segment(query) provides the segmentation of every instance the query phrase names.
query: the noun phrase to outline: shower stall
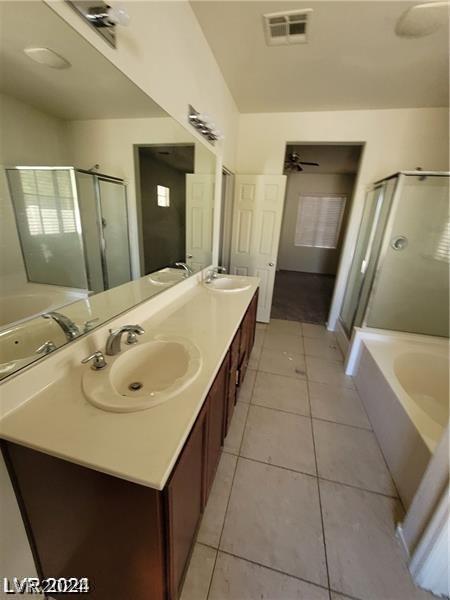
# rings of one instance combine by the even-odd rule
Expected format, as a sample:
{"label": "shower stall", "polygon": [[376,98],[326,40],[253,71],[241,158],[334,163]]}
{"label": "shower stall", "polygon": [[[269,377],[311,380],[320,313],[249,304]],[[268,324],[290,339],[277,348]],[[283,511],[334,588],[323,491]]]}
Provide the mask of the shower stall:
{"label": "shower stall", "polygon": [[354,327],[366,327],[445,337],[449,337],[449,265],[450,259],[449,172],[403,171],[375,183],[368,193],[339,321],[350,339]]}
{"label": "shower stall", "polygon": [[6,169],[19,239],[28,282],[60,286],[98,292],[106,290],[131,280],[131,274],[126,189],[122,179],[70,167],[60,167],[20,166]]}

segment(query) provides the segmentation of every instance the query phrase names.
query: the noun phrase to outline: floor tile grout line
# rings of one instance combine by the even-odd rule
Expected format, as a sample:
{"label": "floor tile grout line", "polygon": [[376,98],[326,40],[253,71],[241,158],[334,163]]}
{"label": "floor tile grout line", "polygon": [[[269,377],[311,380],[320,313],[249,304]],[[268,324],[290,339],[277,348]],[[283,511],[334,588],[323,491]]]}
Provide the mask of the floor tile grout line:
{"label": "floor tile grout line", "polygon": [[301,417],[307,418],[311,418],[311,415],[282,409],[272,407],[257,403],[258,402],[251,402],[250,405],[252,406],[256,406],[260,408],[265,408],[269,410],[286,414],[291,415],[295,415]]}
{"label": "floor tile grout line", "polygon": [[270,463],[240,454],[241,455],[233,455],[246,460],[267,466],[277,468],[294,473],[309,477],[312,477],[318,480],[339,485],[360,491],[380,496],[394,500],[399,500],[399,497],[382,492],[376,491],[340,481],[327,478],[317,474],[313,474],[291,468],[273,463]]}
{"label": "floor tile grout line", "polygon": [[[373,433],[372,428],[336,421],[322,417],[318,417],[310,414],[306,414],[278,408],[261,404],[257,402],[250,402],[250,406],[255,406],[292,415],[295,415],[313,419],[314,420],[323,421],[328,423],[332,423],[337,425],[341,425],[352,428],[359,429]],[[292,377],[288,379],[293,379]]]}
{"label": "floor tile grout line", "polygon": [[[315,462],[315,466],[317,475],[317,486],[319,506],[320,517],[322,529],[322,534],[324,550],[325,564],[328,587],[330,590],[330,577],[328,561],[328,556],[325,531],[322,502],[321,499],[320,485],[318,477],[319,473],[318,463],[317,456],[314,433],[312,418],[310,423],[312,438],[313,450]],[[312,414],[310,395],[308,375],[307,365],[305,359],[305,366],[307,378],[306,377],[307,395],[309,406],[310,414]],[[329,595],[331,599],[330,591]]]}
{"label": "floor tile grout line", "polygon": [[[365,429],[372,432],[386,467],[391,479],[396,496],[387,495],[379,492],[375,492],[349,484],[341,484],[343,485],[347,485],[356,489],[360,489],[367,492],[381,495],[389,498],[393,498],[399,500],[404,512],[405,508],[387,461],[377,437],[373,428],[369,430]],[[311,419],[321,420],[313,416],[312,413],[309,389],[310,378],[308,374],[308,369],[307,362],[305,359],[306,376],[306,380],[308,391],[308,398],[310,406],[311,415]],[[355,390],[370,424],[372,428],[372,425],[363,403],[355,384],[351,389]],[[357,428],[357,426],[350,425],[341,423],[344,426]],[[313,431],[314,449],[315,447],[314,430],[313,426]],[[328,479],[317,477],[320,479],[326,480]],[[332,482],[333,480],[327,480]],[[340,481],[335,483],[341,483]],[[339,425],[340,423],[335,423]],[[318,468],[317,471],[319,474]],[[302,330],[303,332],[303,325]]]}
{"label": "floor tile grout line", "polygon": [[346,423],[330,420],[332,419],[327,419],[323,417],[316,417],[318,416],[311,415],[312,420],[320,421],[337,425],[342,425],[342,426],[360,430],[366,431],[373,434],[374,433],[372,429],[372,428]]}
{"label": "floor tile grout line", "polygon": [[262,465],[279,468],[280,469],[293,473],[311,477],[318,478],[317,473],[309,473],[305,471],[302,471],[276,464],[277,463],[269,463],[262,460],[256,459],[245,455],[241,453],[238,458],[240,458],[257,463]]}
{"label": "floor tile grout line", "polygon": [[294,579],[303,582],[321,589],[325,591],[330,591],[326,586],[298,576],[276,568],[242,556],[221,548],[218,548],[217,551],[221,553],[238,559],[271,571]]}
{"label": "floor tile grout line", "polygon": [[[277,373],[265,370],[258,367],[256,370],[269,374],[274,375],[285,377],[292,379],[295,379],[303,381],[307,381],[311,383],[316,383],[318,384],[332,386],[332,384],[326,382],[313,380],[307,373],[308,373],[306,361],[305,362],[305,367],[306,369],[305,376],[288,375],[284,373]],[[352,386],[339,385],[338,387],[342,389],[355,391],[354,385]],[[338,364],[337,362],[332,364]],[[333,362],[331,361],[325,361],[328,362]]]}
{"label": "floor tile grout line", "polygon": [[319,588],[329,592],[333,592],[351,600],[364,600],[358,597],[350,595],[345,592],[332,588],[328,588],[325,586],[312,581],[267,565],[240,555],[218,547],[217,548],[204,542],[195,542],[198,544],[214,551],[216,554],[221,553],[255,565],[276,573],[283,575]]}
{"label": "floor tile grout line", "polygon": [[219,550],[221,543],[226,520],[228,512],[229,505],[232,493],[238,465],[242,443],[243,439],[248,418],[248,414],[250,409],[250,405],[254,390],[256,379],[256,374],[251,388],[251,391],[249,397],[249,409],[247,410],[242,436],[239,447],[238,452],[236,456],[236,462],[231,483],[226,505],[224,516],[220,533],[219,537],[218,546],[215,558],[208,589],[206,600],[208,600],[210,593],[216,567]]}

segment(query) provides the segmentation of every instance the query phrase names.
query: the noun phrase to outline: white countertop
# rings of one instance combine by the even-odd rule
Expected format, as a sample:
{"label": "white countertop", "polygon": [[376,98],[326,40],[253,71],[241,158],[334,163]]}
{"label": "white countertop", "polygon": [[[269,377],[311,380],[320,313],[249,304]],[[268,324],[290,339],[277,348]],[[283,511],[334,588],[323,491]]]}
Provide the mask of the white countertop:
{"label": "white countertop", "polygon": [[249,278],[251,285],[250,289],[237,293],[213,292],[200,283],[146,321],[140,321],[146,332],[138,341],[147,341],[155,336],[167,334],[187,338],[200,348],[203,361],[201,371],[193,383],[178,396],[147,410],[129,413],[112,413],[95,407],[84,397],[81,380],[83,372],[88,366],[75,363],[69,374],[59,378],[56,371],[55,379],[41,392],[4,417],[0,425],[1,437],[5,439],[81,465],[159,490],[163,488],[203,404],[212,383],[249,303],[258,286],[258,278]]}

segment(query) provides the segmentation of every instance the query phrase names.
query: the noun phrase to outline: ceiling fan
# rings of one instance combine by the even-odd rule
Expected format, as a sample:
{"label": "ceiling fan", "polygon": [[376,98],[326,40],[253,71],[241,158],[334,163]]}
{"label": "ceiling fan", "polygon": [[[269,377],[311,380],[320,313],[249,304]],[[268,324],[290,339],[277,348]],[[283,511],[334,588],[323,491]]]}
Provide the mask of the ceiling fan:
{"label": "ceiling fan", "polygon": [[285,171],[301,172],[304,171],[303,165],[312,166],[321,166],[316,162],[310,162],[302,161],[298,153],[296,152],[291,152],[287,154],[287,157],[284,164]]}

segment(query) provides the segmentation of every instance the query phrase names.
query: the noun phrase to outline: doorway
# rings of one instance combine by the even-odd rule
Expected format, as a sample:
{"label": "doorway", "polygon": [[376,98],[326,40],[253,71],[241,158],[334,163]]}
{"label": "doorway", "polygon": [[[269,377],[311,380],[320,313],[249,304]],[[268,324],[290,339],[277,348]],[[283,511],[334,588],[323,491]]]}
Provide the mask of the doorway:
{"label": "doorway", "polygon": [[287,180],[286,192],[278,253],[271,318],[299,321],[324,325],[328,318],[341,251],[345,237],[363,145],[359,144],[307,144],[289,143],[286,147],[284,169]]}
{"label": "doorway", "polygon": [[178,144],[166,145],[155,144],[135,146],[135,158],[137,183],[138,213],[140,245],[141,274],[146,275],[179,261],[185,262],[187,258],[186,223],[187,219],[186,202],[188,179],[194,172],[195,149],[193,144]]}

